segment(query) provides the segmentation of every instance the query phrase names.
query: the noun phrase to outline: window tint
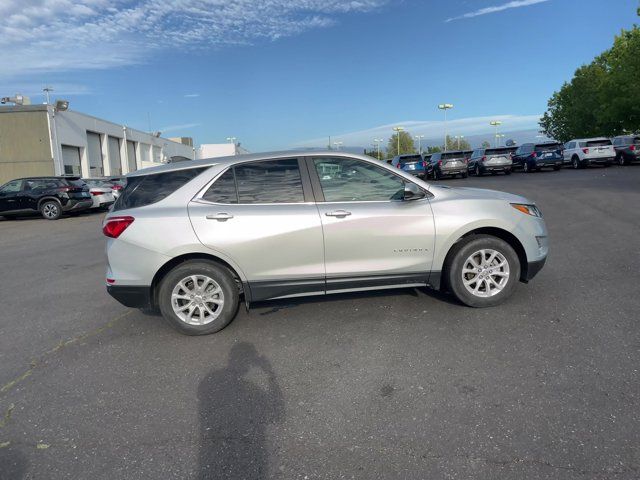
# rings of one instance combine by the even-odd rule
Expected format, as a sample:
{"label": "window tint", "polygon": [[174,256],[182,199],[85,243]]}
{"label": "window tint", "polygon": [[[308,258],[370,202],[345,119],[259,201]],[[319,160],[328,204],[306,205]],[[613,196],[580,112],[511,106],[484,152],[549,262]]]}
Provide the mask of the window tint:
{"label": "window tint", "polygon": [[16,180],[9,182],[6,184],[1,188],[0,187],[0,192],[7,193],[14,193],[20,191],[22,182],[21,180]]}
{"label": "window tint", "polygon": [[276,160],[256,162],[238,165],[234,168],[238,197],[238,203],[244,204],[265,203],[304,203],[304,196],[301,177],[297,159],[286,159],[284,160]]}
{"label": "window tint", "polygon": [[465,157],[465,153],[463,152],[453,152],[449,153],[443,153],[441,157],[444,161],[444,159],[448,160],[453,159],[464,159]]}
{"label": "window tint", "polygon": [[406,156],[400,157],[399,162],[403,165],[407,163],[413,162],[417,162],[422,161],[422,157],[419,155],[408,155],[410,156]]}
{"label": "window tint", "polygon": [[589,147],[607,146],[611,146],[612,144],[610,140],[608,139],[604,139],[602,140],[598,140],[590,141],[586,142],[586,146]]}
{"label": "window tint", "polygon": [[215,203],[230,204],[234,204],[238,203],[234,172],[233,168],[230,168],[214,182],[203,196],[203,199]]}
{"label": "window tint", "polygon": [[194,168],[140,176],[133,177],[129,179],[125,188],[113,207],[114,211],[145,206],[162,200],[194,178],[209,167],[202,168]]}
{"label": "window tint", "polygon": [[403,179],[383,168],[363,161],[345,158],[315,158],[314,162],[326,202],[373,201],[401,200],[404,196],[404,183]]}
{"label": "window tint", "polygon": [[535,150],[538,152],[544,152],[560,150],[563,148],[561,143],[553,143],[555,144],[548,143],[550,144],[539,144],[535,146]]}
{"label": "window tint", "polygon": [[28,180],[25,180],[23,188],[25,191],[40,190],[46,190],[55,189],[60,187],[60,181],[55,179],[32,179]]}

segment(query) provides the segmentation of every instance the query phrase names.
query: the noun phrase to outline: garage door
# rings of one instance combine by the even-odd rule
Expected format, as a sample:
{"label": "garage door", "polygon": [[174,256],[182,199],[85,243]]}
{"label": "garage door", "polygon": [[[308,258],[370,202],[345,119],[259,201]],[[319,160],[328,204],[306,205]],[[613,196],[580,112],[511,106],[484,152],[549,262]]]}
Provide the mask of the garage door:
{"label": "garage door", "polygon": [[62,145],[62,154],[64,169],[64,174],[71,175],[81,175],[80,153],[79,147],[70,146]]}
{"label": "garage door", "polygon": [[102,177],[104,174],[102,150],[100,135],[92,132],[87,132],[87,151],[89,163],[89,177]]}

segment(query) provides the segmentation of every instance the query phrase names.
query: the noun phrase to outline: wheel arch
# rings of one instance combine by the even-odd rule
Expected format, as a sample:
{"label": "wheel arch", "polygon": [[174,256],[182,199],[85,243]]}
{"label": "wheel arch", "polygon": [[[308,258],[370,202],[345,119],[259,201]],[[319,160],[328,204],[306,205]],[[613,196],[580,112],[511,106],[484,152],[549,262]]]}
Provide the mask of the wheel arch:
{"label": "wheel arch", "polygon": [[229,270],[238,284],[240,291],[239,293],[244,295],[245,302],[248,308],[251,296],[249,285],[244,276],[240,275],[240,270],[236,268],[228,262],[220,257],[209,253],[197,252],[190,252],[172,258],[161,266],[155,274],[152,280],[150,290],[150,302],[153,307],[157,306],[157,293],[158,287],[163,278],[173,269],[177,266],[189,260],[203,260],[215,263]]}
{"label": "wheel arch", "polygon": [[37,207],[39,211],[41,207],[44,202],[49,201],[54,201],[60,205],[62,208],[62,204],[61,202],[57,197],[53,196],[45,196],[38,200],[38,202]]}
{"label": "wheel arch", "polygon": [[526,252],[520,240],[512,233],[502,228],[496,227],[480,227],[471,230],[459,236],[449,247],[442,266],[442,270],[440,276],[440,285],[446,286],[446,271],[447,267],[450,262],[452,257],[459,242],[473,235],[490,235],[501,239],[510,245],[515,251],[518,257],[520,264],[520,281],[525,282],[528,277],[528,262]]}

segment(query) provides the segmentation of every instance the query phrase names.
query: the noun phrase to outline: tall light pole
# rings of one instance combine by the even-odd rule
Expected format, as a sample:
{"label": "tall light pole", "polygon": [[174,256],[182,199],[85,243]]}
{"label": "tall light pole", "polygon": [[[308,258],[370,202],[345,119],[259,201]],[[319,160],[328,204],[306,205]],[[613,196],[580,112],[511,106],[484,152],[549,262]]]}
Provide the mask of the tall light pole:
{"label": "tall light pole", "polygon": [[505,134],[496,134],[496,146],[500,146],[501,144],[501,139],[505,137]]}
{"label": "tall light pole", "polygon": [[54,91],[54,90],[51,86],[47,86],[42,89],[45,93],[46,99],[46,104],[49,105],[50,103],[50,92]]}
{"label": "tall light pole", "polygon": [[421,140],[426,136],[424,135],[417,135],[414,137],[418,140],[419,144],[419,153],[421,156],[422,152]]}
{"label": "tall light pole", "polygon": [[377,156],[378,160],[381,160],[380,149],[380,144],[385,140],[376,138],[374,139],[374,143],[377,149]]}
{"label": "tall light pole", "polygon": [[393,129],[396,133],[397,137],[397,155],[400,155],[400,132],[404,131],[404,127],[398,126],[397,127],[393,127]]}
{"label": "tall light pole", "polygon": [[333,146],[334,145],[336,146],[336,150],[340,150],[340,146],[344,143],[342,142],[333,142]]}
{"label": "tall light pole", "polygon": [[226,140],[231,143],[235,143],[236,137],[227,137]]}
{"label": "tall light pole", "polygon": [[492,121],[491,120],[490,125],[495,127],[496,146],[497,148],[498,134],[498,127],[503,123],[500,121]]}
{"label": "tall light pole", "polygon": [[444,150],[446,153],[447,147],[447,111],[448,109],[452,109],[454,106],[453,104],[445,103],[443,104],[439,104],[438,107],[439,109],[444,111]]}
{"label": "tall light pole", "polygon": [[463,137],[465,136],[462,135],[458,136],[453,137],[456,139],[457,143],[457,149],[460,150],[460,141],[465,138]]}

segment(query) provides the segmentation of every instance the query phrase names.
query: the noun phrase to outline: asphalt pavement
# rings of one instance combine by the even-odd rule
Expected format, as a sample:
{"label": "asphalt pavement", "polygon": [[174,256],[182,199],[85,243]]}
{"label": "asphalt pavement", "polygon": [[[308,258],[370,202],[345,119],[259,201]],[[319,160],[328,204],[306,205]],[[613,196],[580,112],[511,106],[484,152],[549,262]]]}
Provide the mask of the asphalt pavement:
{"label": "asphalt pavement", "polygon": [[424,289],[395,290],[263,303],[240,315],[223,331],[207,337],[180,336],[159,317],[127,309],[108,296],[104,287],[104,242],[100,229],[102,214],[89,214],[52,222],[37,218],[0,221],[0,479],[156,479],[215,478],[250,479],[500,479],[635,479],[640,477],[640,165],[449,180],[446,185],[482,187],[518,193],[538,202],[550,230],[551,252],[545,269],[528,285],[520,284],[511,300],[496,308],[477,310],[464,307],[447,296]]}

